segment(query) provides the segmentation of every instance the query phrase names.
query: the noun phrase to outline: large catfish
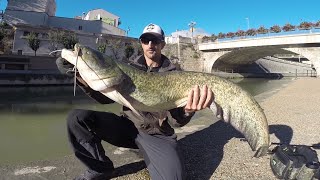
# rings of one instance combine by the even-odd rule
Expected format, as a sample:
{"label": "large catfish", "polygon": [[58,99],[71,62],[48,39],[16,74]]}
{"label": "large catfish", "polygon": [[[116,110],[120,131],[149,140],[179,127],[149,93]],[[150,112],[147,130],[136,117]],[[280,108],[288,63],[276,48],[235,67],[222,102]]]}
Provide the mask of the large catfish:
{"label": "large catfish", "polygon": [[202,86],[206,85],[213,91],[215,99],[210,108],[214,114],[230,124],[236,129],[244,135],[253,151],[257,151],[254,156],[259,157],[266,154],[270,144],[268,126],[267,120],[263,110],[251,95],[237,85],[227,80],[208,73],[179,71],[164,72],[156,73],[140,71],[128,65],[115,60],[89,47],[77,44],[74,51],[65,49],[62,50],[61,56],[72,64],[77,65],[77,69],[81,76],[91,88],[102,93],[106,96],[118,103],[128,107],[138,114],[137,110],[151,112],[163,112],[178,107],[186,106],[188,93],[196,85]]}

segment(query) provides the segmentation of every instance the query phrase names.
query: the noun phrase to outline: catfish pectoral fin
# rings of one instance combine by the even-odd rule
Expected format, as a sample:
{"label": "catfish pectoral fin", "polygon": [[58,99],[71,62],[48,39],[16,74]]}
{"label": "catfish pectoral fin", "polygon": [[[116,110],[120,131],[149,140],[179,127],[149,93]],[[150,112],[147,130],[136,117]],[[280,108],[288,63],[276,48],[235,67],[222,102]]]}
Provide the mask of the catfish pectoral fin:
{"label": "catfish pectoral fin", "polygon": [[218,120],[222,120],[222,110],[221,106],[216,103],[217,102],[212,102],[212,103],[209,108],[211,109],[214,115],[214,116],[218,118]]}

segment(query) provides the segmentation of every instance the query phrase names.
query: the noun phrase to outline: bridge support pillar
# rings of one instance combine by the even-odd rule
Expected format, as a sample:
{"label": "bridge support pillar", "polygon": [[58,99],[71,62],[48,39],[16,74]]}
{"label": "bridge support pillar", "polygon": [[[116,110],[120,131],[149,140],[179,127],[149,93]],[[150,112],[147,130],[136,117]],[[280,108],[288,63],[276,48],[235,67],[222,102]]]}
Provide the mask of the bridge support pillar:
{"label": "bridge support pillar", "polygon": [[204,59],[203,70],[204,72],[211,73],[211,72],[213,65],[217,59],[221,57],[223,55],[231,51],[218,51],[216,52],[207,52],[203,54],[203,56],[205,60]]}
{"label": "bridge support pillar", "polygon": [[283,49],[299,54],[303,56],[309,60],[310,60],[312,64],[316,71],[317,75],[317,77],[320,77],[320,47],[300,47],[298,48],[283,48]]}

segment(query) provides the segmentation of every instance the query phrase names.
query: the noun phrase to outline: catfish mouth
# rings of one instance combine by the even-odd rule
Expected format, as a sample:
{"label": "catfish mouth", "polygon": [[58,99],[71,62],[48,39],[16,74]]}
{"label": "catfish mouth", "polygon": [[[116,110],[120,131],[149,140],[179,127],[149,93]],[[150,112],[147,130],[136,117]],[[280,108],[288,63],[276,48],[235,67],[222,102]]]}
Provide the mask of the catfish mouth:
{"label": "catfish mouth", "polygon": [[[120,76],[120,77],[111,73],[102,73],[106,70],[99,66],[94,67],[90,66],[90,62],[89,64],[86,59],[85,61],[82,55],[81,57],[81,53],[84,52],[80,49],[78,52],[74,52],[79,56],[77,57],[82,63],[87,70],[85,71],[86,75],[84,75],[80,73],[81,77],[85,76],[90,77],[90,81],[94,83],[99,81],[104,83],[105,87],[110,87],[117,84],[122,81],[122,76]],[[96,87],[95,90],[97,90]],[[101,73],[99,73],[100,71]]]}
{"label": "catfish mouth", "polygon": [[[88,71],[95,75],[96,78],[92,78],[91,80],[95,81],[100,80],[109,81],[109,79],[117,79],[117,76],[115,75],[110,74],[106,73],[97,73],[100,72],[106,71],[101,67],[100,66],[92,67],[88,61],[89,60],[85,60],[85,58],[83,56],[83,52],[86,53],[86,51],[83,51],[81,47],[79,47],[73,51],[74,53],[77,57],[76,57],[78,61],[80,60],[85,66],[87,70]],[[93,77],[95,76],[90,76]],[[78,52],[77,50],[78,48]]]}
{"label": "catfish mouth", "polygon": [[[97,91],[103,90],[120,83],[123,79],[123,77],[122,76],[118,76],[115,74],[108,74],[102,73],[104,71],[103,68],[94,68],[89,65],[90,63],[86,62],[80,55],[79,50],[75,47],[75,51],[64,49],[62,50],[61,57],[65,59],[72,64],[77,68],[80,75],[91,88]],[[82,49],[80,53],[85,53]],[[99,73],[100,70],[101,73]]]}

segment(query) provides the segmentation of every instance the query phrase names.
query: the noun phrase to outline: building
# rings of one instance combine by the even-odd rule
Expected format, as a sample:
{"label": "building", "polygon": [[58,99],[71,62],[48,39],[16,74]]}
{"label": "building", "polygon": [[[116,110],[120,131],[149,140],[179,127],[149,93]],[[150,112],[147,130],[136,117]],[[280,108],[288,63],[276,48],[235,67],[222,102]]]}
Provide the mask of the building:
{"label": "building", "polygon": [[112,26],[117,27],[121,24],[120,19],[121,18],[117,16],[112,14],[111,13],[106,11],[102,9],[96,9],[89,11],[87,14],[83,14],[86,16],[82,19],[87,20],[100,20],[107,24],[111,25]]}
{"label": "building", "polygon": [[4,20],[15,28],[15,32],[12,53],[14,54],[33,55],[34,53],[26,42],[26,37],[30,32],[34,32],[38,34],[41,41],[40,47],[37,52],[37,55],[47,55],[52,51],[48,37],[48,31],[53,30],[72,32],[76,33],[79,40],[79,42],[87,44],[92,46],[96,46],[96,40],[101,37],[109,35],[112,36],[126,36],[126,31],[119,28],[120,18],[102,9],[95,9],[74,18],[59,17],[55,16],[57,6],[55,0],[8,0],[8,3],[4,13]]}
{"label": "building", "polygon": [[171,35],[166,37],[165,38],[166,43],[171,44],[175,44],[179,42],[186,43],[196,43],[198,39],[203,37],[204,36],[209,36],[209,34],[205,32],[205,31],[201,29],[197,29],[193,28],[193,30],[178,30],[175,32],[171,33]]}

